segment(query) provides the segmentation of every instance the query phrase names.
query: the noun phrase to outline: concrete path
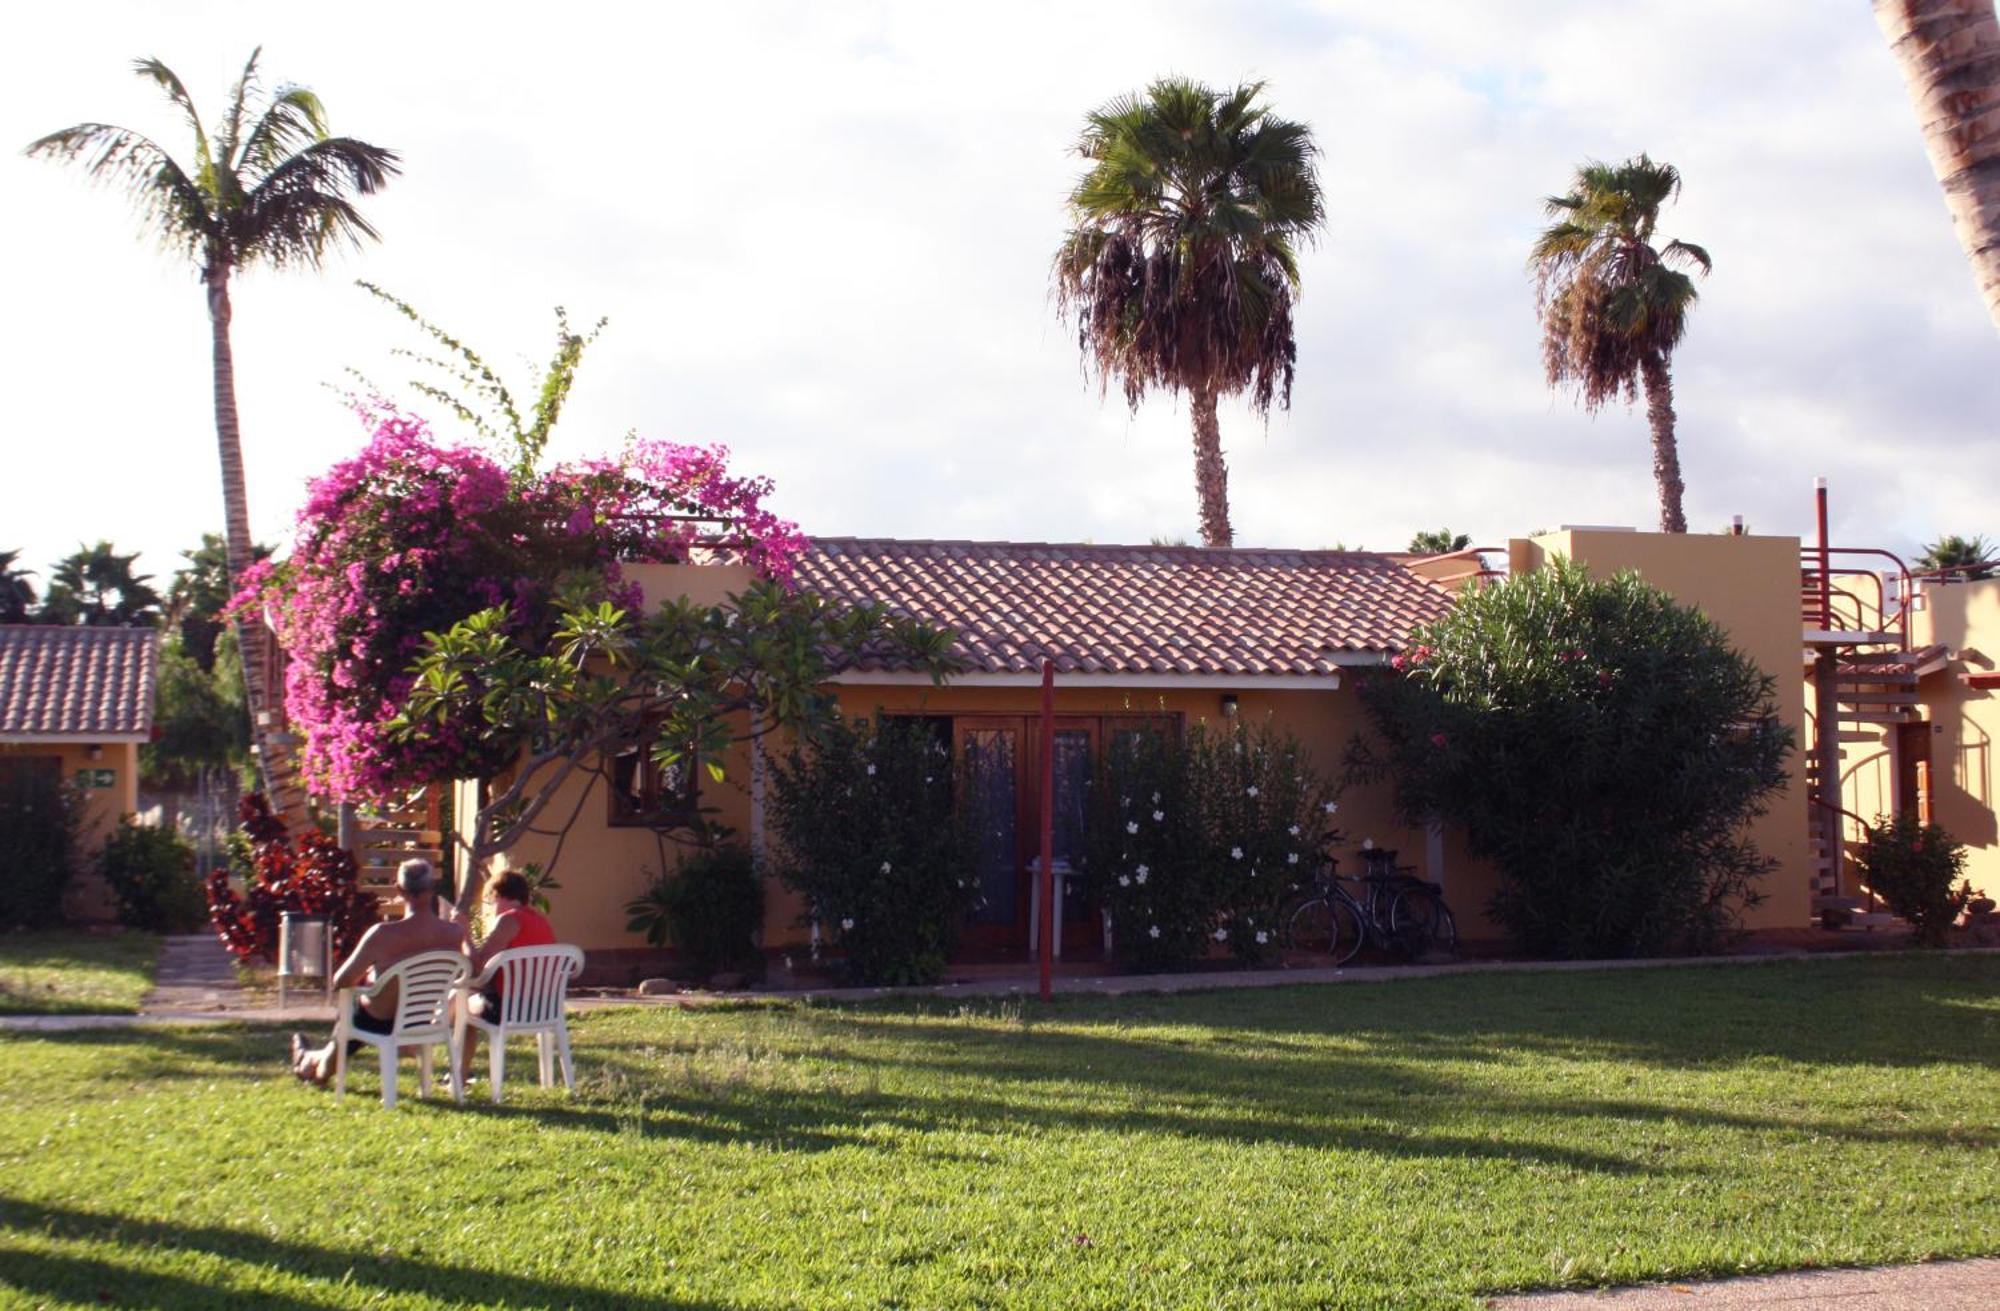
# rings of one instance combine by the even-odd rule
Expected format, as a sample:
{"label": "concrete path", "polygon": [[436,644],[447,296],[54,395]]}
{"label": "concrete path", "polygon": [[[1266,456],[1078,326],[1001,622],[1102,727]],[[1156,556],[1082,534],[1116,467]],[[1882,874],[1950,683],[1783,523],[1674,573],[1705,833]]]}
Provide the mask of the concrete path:
{"label": "concrete path", "polygon": [[1776,1311],[1804,1311],[1808,1308],[1833,1308],[1839,1311],[1986,1311],[2000,1305],[2000,1258],[1866,1269],[1814,1271],[1700,1282],[1650,1285],[1620,1289],[1511,1296],[1489,1300],[1488,1306],[1504,1311],[1744,1311],[1755,1308]]}
{"label": "concrete path", "polygon": [[150,1016],[181,1014],[198,1011],[222,1012],[244,1005],[244,993],[227,950],[213,932],[165,937],[161,942],[154,987],[141,1004],[141,1014]]}

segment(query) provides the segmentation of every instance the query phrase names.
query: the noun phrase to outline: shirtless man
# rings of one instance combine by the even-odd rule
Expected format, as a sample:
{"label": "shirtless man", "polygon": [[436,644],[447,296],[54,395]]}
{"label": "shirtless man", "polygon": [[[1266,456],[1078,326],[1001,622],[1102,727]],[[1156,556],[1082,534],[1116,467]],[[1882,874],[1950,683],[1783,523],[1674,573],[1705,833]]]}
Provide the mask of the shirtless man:
{"label": "shirtless man", "polygon": [[[336,990],[363,984],[372,975],[410,957],[429,951],[467,952],[468,944],[464,923],[439,916],[434,872],[428,860],[404,860],[397,873],[397,893],[404,912],[400,919],[378,923],[367,930],[331,982]],[[329,1079],[335,1064],[335,1043],[331,1039],[320,1049],[307,1049],[303,1035],[294,1033],[290,1041],[293,1072],[301,1079],[323,1086]],[[354,1029],[384,1035],[392,1030],[397,1002],[396,990],[392,987],[373,999],[355,1002],[351,1019]],[[350,1054],[360,1044],[350,1042]]]}

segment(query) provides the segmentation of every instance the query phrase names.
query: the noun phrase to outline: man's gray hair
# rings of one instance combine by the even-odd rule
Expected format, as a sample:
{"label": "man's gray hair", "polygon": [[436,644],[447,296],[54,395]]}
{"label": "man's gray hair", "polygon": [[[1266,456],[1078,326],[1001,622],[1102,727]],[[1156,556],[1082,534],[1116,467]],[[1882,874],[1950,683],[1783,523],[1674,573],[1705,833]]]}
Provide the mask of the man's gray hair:
{"label": "man's gray hair", "polygon": [[413,858],[402,861],[397,872],[397,885],[405,895],[418,896],[431,892],[435,882],[434,868],[428,860],[421,858]]}

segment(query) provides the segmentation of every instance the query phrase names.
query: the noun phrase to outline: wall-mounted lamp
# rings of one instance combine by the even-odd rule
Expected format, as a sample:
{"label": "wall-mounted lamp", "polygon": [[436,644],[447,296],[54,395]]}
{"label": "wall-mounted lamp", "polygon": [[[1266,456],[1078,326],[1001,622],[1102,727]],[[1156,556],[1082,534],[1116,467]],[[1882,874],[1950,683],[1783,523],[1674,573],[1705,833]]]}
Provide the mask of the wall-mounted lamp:
{"label": "wall-mounted lamp", "polygon": [[88,758],[93,762],[101,760],[105,754],[102,746],[97,744],[93,744],[88,747],[87,752]]}
{"label": "wall-mounted lamp", "polygon": [[1742,536],[1746,534],[1746,529],[1744,518],[1740,513],[1732,517],[1731,535]]}
{"label": "wall-mounted lamp", "polygon": [[1237,716],[1239,709],[1239,703],[1237,695],[1233,693],[1224,693],[1220,699],[1220,713],[1225,718],[1233,718]]}

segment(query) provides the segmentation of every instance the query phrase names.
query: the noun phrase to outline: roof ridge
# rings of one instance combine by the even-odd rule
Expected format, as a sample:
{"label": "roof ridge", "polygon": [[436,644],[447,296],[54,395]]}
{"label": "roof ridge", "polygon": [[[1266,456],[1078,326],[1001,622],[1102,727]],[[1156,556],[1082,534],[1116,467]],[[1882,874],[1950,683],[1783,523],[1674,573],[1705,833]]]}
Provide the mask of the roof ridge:
{"label": "roof ridge", "polygon": [[1215,548],[1190,544],[1159,544],[1045,541],[990,539],[906,538],[866,535],[823,535],[809,537],[809,549],[823,544],[864,545],[876,544],[920,548],[1038,549],[1071,551],[1188,553],[1199,558],[1218,558],[1230,555],[1298,555],[1380,559],[1396,562],[1396,557],[1408,553],[1354,549],[1275,546],[1234,546]]}

